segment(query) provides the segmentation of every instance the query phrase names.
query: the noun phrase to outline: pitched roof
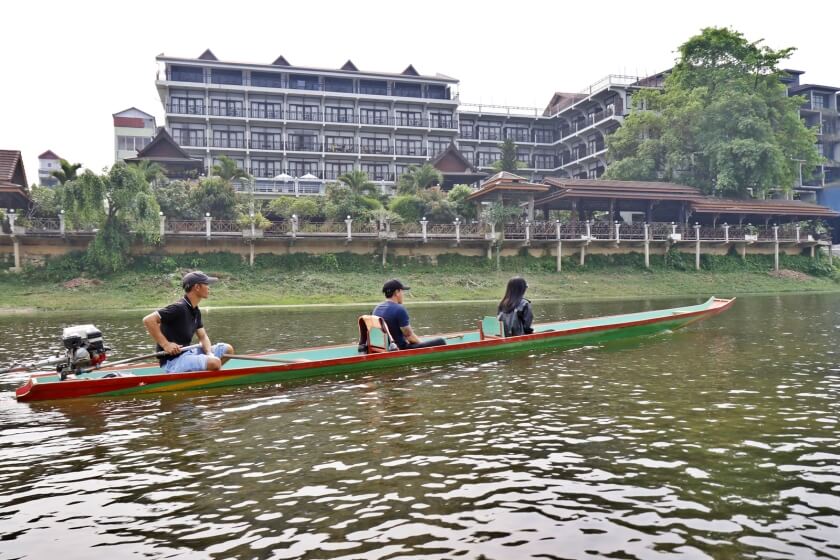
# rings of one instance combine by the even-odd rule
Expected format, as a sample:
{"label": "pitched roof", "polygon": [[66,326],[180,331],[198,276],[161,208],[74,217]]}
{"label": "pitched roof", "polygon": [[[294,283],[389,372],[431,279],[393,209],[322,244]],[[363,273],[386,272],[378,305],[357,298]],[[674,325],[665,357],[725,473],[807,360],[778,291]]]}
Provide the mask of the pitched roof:
{"label": "pitched roof", "polygon": [[218,61],[218,59],[212,52],[208,47],[198,58],[198,59],[203,60]]}
{"label": "pitched roof", "polygon": [[116,113],[111,116],[115,117],[135,117],[154,118],[153,115],[147,113],[132,106],[126,109]]}
{"label": "pitched roof", "polygon": [[778,215],[804,217],[808,216],[832,218],[840,216],[840,212],[835,211],[827,207],[796,200],[742,200],[720,199],[708,197],[701,197],[692,202],[692,208],[695,213],[737,214]]}
{"label": "pitched roof", "polygon": [[407,66],[405,70],[403,70],[401,74],[404,75],[416,76],[420,76],[419,72],[418,72],[411,63]]}
{"label": "pitched roof", "polygon": [[354,63],[353,63],[349,58],[341,68],[341,70],[354,71],[358,71],[358,69]]}
{"label": "pitched roof", "polygon": [[494,197],[500,195],[506,195],[510,198],[516,198],[524,196],[530,196],[541,193],[546,193],[552,188],[546,184],[532,183],[522,177],[509,172],[502,171],[494,175],[486,181],[482,183],[478,190],[469,195],[468,200],[479,200],[483,198]]}
{"label": "pitched roof", "polygon": [[0,150],[0,182],[4,182],[21,186],[25,188],[28,184],[26,178],[20,150]]}
{"label": "pitched roof", "polygon": [[56,154],[50,150],[47,150],[38,156],[38,159],[45,159],[60,160],[61,158]]}
{"label": "pitched roof", "polygon": [[194,158],[176,143],[164,127],[160,127],[157,133],[150,143],[137,153],[137,157],[125,160],[128,161],[134,161],[146,159],[156,160],[161,159],[167,159],[168,161],[187,160],[201,162],[201,160]]}
{"label": "pitched roof", "polygon": [[291,65],[283,55],[279,55],[272,63],[272,65],[279,66],[291,66]]}
{"label": "pitched roof", "polygon": [[438,164],[446,160],[455,160],[456,163],[460,163],[462,167],[461,172],[467,171],[468,172],[475,173],[476,170],[472,163],[455,147],[454,143],[450,143],[448,147],[431,161],[432,166],[446,173],[450,173],[454,171],[449,171],[439,168]]}

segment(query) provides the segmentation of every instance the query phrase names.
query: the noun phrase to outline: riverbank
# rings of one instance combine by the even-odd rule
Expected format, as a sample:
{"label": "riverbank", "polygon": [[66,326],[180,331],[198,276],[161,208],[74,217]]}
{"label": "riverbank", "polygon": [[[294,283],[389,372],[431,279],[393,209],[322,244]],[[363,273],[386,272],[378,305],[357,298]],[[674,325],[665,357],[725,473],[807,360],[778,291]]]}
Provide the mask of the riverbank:
{"label": "riverbank", "polygon": [[[510,271],[485,271],[397,270],[354,272],[251,270],[237,271],[215,270],[207,266],[204,271],[220,276],[220,282],[213,286],[210,300],[205,305],[209,307],[273,305],[356,304],[379,301],[382,281],[394,275],[413,288],[408,303],[487,300],[496,302],[503,293],[507,281],[514,273]],[[730,296],[766,293],[840,292],[840,284],[831,278],[811,276],[800,272],[792,272],[776,275],[764,271],[708,272],[657,270],[652,272],[629,269],[558,272],[523,272],[529,283],[528,296],[533,299],[585,300],[698,295]],[[182,293],[179,284],[180,273],[130,272],[98,280],[55,281],[0,277],[0,313],[47,311],[153,309],[177,299]]]}

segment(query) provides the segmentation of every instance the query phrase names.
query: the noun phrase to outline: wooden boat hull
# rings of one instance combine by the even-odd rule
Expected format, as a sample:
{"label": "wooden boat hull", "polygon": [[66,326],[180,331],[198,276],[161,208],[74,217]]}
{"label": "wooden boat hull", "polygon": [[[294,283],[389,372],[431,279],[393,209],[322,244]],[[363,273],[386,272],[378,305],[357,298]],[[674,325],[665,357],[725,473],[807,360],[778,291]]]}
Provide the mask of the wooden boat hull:
{"label": "wooden boat hull", "polygon": [[[624,338],[649,335],[676,329],[726,310],[734,303],[734,299],[711,298],[703,304],[670,309],[534,325],[534,334],[502,339],[481,339],[478,332],[457,333],[454,339],[450,337],[446,346],[373,354],[358,354],[355,345],[340,345],[268,354],[261,357],[286,360],[301,360],[293,363],[273,364],[244,360],[230,360],[221,370],[184,373],[166,373],[155,365],[146,364],[98,370],[78,379],[60,381],[53,373],[33,375],[25,385],[15,391],[18,401],[48,400],[97,396],[113,396],[212,388],[259,383],[274,383],[311,377],[360,372],[419,363],[476,358],[484,355],[552,348],[572,348]],[[118,377],[104,377],[113,373]]]}

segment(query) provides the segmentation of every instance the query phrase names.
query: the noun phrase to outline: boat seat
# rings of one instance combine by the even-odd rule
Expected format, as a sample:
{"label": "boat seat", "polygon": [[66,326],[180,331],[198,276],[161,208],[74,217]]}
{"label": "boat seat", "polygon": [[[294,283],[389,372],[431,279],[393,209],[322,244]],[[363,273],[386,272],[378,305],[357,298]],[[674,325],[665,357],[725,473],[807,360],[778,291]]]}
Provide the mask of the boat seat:
{"label": "boat seat", "polygon": [[373,315],[363,315],[358,318],[359,332],[359,351],[367,353],[381,353],[390,351],[394,343],[387,326],[385,320],[381,317]]}
{"label": "boat seat", "polygon": [[497,317],[491,316],[485,316],[480,323],[479,327],[480,337],[481,340],[490,339],[501,339],[505,338],[502,323]]}

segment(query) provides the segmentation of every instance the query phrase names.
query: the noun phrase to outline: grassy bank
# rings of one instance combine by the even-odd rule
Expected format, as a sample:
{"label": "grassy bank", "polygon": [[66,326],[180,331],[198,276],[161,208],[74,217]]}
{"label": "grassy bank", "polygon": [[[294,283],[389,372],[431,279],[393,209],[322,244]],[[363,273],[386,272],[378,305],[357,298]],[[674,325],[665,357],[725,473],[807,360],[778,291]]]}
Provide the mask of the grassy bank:
{"label": "grassy bank", "polygon": [[413,287],[410,301],[499,300],[508,279],[517,272],[528,278],[530,298],[580,300],[689,295],[713,295],[726,296],[753,293],[840,291],[836,272],[826,264],[806,257],[784,257],[782,267],[796,272],[775,276],[768,273],[772,266],[772,258],[756,256],[743,261],[736,256],[716,257],[704,260],[705,271],[689,271],[679,255],[655,258],[651,270],[644,270],[639,255],[591,256],[583,269],[572,259],[564,260],[564,273],[553,272],[556,265],[554,258],[511,257],[501,260],[501,271],[485,259],[458,257],[442,259],[436,265],[399,259],[384,269],[373,257],[346,255],[310,256],[306,255],[262,256],[254,268],[246,267],[237,256],[226,254],[185,255],[176,259],[149,257],[138,260],[129,272],[98,279],[87,276],[74,259],[53,261],[46,267],[16,275],[0,274],[0,309],[7,313],[17,310],[92,310],[158,307],[180,296],[179,279],[184,270],[198,268],[221,277],[207,305],[218,306],[361,303],[378,301],[383,280],[395,275]]}

